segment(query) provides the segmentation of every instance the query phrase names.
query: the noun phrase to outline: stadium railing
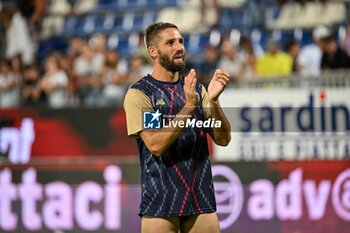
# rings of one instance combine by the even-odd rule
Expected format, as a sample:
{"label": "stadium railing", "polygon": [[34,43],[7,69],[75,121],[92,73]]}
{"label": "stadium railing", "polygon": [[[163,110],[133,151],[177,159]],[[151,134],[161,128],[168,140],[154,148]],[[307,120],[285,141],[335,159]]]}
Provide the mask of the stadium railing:
{"label": "stadium railing", "polygon": [[303,88],[316,87],[335,88],[339,88],[350,87],[350,69],[340,69],[342,70],[326,71],[322,72],[320,75],[316,76],[295,74],[285,77],[258,78],[247,80],[243,80],[233,85],[233,88]]}

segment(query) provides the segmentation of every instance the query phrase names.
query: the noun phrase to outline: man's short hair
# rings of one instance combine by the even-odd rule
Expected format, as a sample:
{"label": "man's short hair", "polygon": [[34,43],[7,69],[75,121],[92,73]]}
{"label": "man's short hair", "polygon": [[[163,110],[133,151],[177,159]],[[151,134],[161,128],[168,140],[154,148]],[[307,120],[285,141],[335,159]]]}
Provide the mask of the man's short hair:
{"label": "man's short hair", "polygon": [[164,22],[157,22],[148,26],[145,30],[145,42],[146,48],[147,48],[154,43],[154,39],[157,37],[160,32],[168,28],[174,28],[178,30],[178,28],[175,24]]}

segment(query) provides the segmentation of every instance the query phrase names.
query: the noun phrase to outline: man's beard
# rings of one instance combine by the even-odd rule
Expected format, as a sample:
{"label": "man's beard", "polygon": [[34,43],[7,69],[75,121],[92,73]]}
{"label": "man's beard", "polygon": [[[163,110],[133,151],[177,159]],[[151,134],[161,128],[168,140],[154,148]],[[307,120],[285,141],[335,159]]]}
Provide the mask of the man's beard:
{"label": "man's beard", "polygon": [[159,51],[158,52],[159,58],[159,62],[161,66],[165,68],[165,69],[169,71],[174,72],[182,71],[185,67],[185,62],[183,61],[179,63],[175,64],[177,63],[172,62],[168,56],[164,55]]}

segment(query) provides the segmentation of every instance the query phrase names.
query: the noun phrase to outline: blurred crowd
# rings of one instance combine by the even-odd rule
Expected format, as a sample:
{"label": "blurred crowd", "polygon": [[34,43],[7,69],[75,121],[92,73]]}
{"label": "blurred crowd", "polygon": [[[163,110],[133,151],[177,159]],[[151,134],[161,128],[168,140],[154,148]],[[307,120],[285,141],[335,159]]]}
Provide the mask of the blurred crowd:
{"label": "blurred crowd", "polygon": [[350,69],[350,53],[349,48],[350,30],[348,30],[346,40],[341,44],[331,30],[324,26],[318,26],[312,32],[313,43],[303,46],[301,46],[299,41],[292,39],[286,41],[282,46],[278,40],[271,38],[267,42],[265,51],[259,44],[254,44],[250,38],[241,36],[238,44],[233,43],[228,38],[224,38],[218,47],[207,45],[203,52],[203,59],[199,66],[200,81],[206,86],[216,68],[227,70],[231,75],[233,84],[238,83],[243,80],[285,77],[293,75],[299,75],[310,78],[319,76],[323,70],[346,69]]}
{"label": "blurred crowd", "polygon": [[[36,51],[39,41],[36,36],[38,32],[38,21],[45,10],[45,0],[26,0],[33,3],[32,7],[27,9],[13,8],[1,11],[0,17],[2,26],[6,34],[5,52],[0,61],[0,107],[33,106],[48,106],[53,108],[81,106],[120,106],[123,101],[124,95],[129,85],[151,72],[152,66],[151,62],[144,47],[142,34],[139,35],[139,47],[130,57],[124,57],[115,49],[108,48],[106,36],[102,34],[96,34],[89,38],[71,37],[68,42],[68,47],[66,51],[51,51],[40,64],[36,58]],[[217,45],[208,44],[204,47],[199,61],[192,60],[190,55],[187,59],[187,69],[193,67],[197,69],[199,81],[206,86],[217,68],[227,70],[232,78],[232,86],[243,80],[260,79],[274,77],[286,77],[292,74],[298,74],[310,77],[317,77],[322,70],[350,68],[350,27],[349,24],[345,34],[345,39],[340,42],[330,27],[318,26],[314,28],[312,33],[313,43],[302,47],[298,40],[287,40],[285,44],[281,45],[280,41],[273,38],[269,39],[264,50],[259,43],[253,43],[250,37],[240,36],[239,40],[232,41],[232,38],[223,36]]]}
{"label": "blurred crowd", "polygon": [[121,57],[117,50],[106,48],[106,39],[104,35],[99,34],[87,41],[80,38],[71,38],[66,54],[55,50],[48,54],[44,61],[42,66],[34,62],[30,64],[24,65],[20,55],[7,60],[5,59],[1,60],[0,83],[0,102],[2,107],[25,106],[48,106],[56,108],[67,106],[75,106],[79,105],[90,106],[116,106],[121,104],[127,87],[145,74],[149,73],[151,70],[148,59],[141,51],[127,59]]}

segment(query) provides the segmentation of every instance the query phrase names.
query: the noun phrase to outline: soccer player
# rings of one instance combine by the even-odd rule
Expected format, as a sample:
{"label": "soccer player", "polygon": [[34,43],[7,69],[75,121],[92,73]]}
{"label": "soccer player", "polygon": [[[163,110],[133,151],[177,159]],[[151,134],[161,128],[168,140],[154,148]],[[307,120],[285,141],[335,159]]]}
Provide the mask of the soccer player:
{"label": "soccer player", "polygon": [[[180,73],[185,67],[185,53],[184,40],[175,24],[159,22],[148,26],[145,32],[145,42],[148,52],[154,63],[152,72],[130,86],[124,101],[124,107],[126,112],[128,135],[136,138],[140,157],[141,171],[142,195],[139,214],[142,218],[142,233],[168,232],[188,232],[215,233],[220,232],[218,218],[216,212],[216,205],[206,136],[207,132],[216,144],[226,146],[230,141],[230,125],[219,104],[218,97],[223,91],[229,81],[229,74],[221,70],[217,70],[213,76],[207,90],[197,82],[195,69],[191,69],[187,77],[182,77]],[[220,122],[220,127],[205,127],[201,124],[193,124],[185,125],[178,122],[202,122],[208,119],[213,119]],[[146,129],[154,123],[153,128],[162,125],[159,129]],[[143,116],[151,113],[152,118]]]}

